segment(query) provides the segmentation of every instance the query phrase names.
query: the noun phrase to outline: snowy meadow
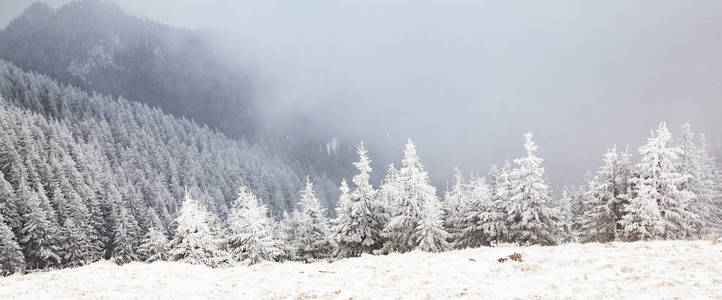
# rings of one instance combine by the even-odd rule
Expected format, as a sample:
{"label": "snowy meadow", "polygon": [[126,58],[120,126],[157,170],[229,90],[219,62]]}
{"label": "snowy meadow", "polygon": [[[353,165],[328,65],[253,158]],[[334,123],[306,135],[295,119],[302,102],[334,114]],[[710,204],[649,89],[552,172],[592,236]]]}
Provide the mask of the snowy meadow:
{"label": "snowy meadow", "polygon": [[[267,262],[247,267],[215,268],[174,262],[132,263],[121,266],[105,261],[75,268],[0,278],[0,298],[7,299],[239,299],[526,299],[718,299],[722,293],[722,244],[709,241],[660,241],[656,242],[566,244],[552,247],[531,246],[527,247],[504,246],[457,250],[441,253],[429,253],[420,251],[382,256],[365,255],[329,263],[321,262],[306,264],[294,262],[280,263]],[[522,261],[497,262],[502,258],[514,253],[521,253]]]}

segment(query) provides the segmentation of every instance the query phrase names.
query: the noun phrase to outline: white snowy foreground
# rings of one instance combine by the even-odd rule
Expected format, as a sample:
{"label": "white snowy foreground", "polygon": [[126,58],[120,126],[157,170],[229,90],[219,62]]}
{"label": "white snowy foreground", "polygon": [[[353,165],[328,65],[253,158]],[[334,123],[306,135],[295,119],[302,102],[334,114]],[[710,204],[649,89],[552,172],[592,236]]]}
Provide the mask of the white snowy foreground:
{"label": "white snowy foreground", "polygon": [[[217,269],[179,263],[159,262],[150,264],[134,263],[121,266],[105,261],[78,268],[0,278],[0,299],[284,299],[289,298],[312,299],[441,299],[454,298],[483,299],[518,298],[581,298],[722,299],[722,244],[709,241],[661,241],[651,242],[599,244],[570,244],[554,247],[506,247],[470,249],[436,254],[417,252],[347,259],[332,263],[265,263],[253,266]],[[522,253],[523,262],[509,261],[501,263],[496,260],[516,252]]]}

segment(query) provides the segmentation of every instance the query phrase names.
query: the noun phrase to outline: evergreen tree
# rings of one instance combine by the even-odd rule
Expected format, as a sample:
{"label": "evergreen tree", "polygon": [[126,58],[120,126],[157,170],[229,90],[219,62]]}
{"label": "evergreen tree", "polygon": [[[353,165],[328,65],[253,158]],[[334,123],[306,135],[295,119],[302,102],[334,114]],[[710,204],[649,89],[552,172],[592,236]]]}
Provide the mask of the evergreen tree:
{"label": "evergreen tree", "polygon": [[60,247],[63,249],[62,254],[64,265],[70,267],[83,265],[92,262],[99,256],[97,255],[98,249],[91,244],[91,242],[81,227],[75,222],[73,218],[67,218],[62,227],[63,234],[61,236]]}
{"label": "evergreen tree", "polygon": [[4,276],[19,272],[23,272],[25,269],[25,261],[19,245],[18,244],[13,233],[8,225],[6,224],[2,214],[0,214],[0,276]]}
{"label": "evergreen tree", "polygon": [[22,220],[18,210],[18,199],[12,186],[9,182],[5,180],[4,174],[0,170],[0,213],[4,218],[6,223],[11,229],[14,233],[19,232],[22,224]]}
{"label": "evergreen tree", "polygon": [[113,242],[112,255],[113,261],[120,265],[138,260],[138,257],[133,242],[134,242],[132,229],[134,221],[123,203],[115,203],[114,208],[114,214]]}
{"label": "evergreen tree", "polygon": [[[688,237],[693,234],[692,225],[698,217],[688,209],[689,202],[693,200],[695,196],[692,192],[679,189],[681,185],[689,179],[689,175],[684,175],[678,172],[674,164],[681,153],[681,149],[669,145],[671,135],[667,128],[665,123],[661,123],[655,134],[654,132],[646,145],[641,146],[639,150],[642,156],[641,161],[636,165],[640,178],[636,178],[637,196],[642,201],[649,201],[645,197],[654,199],[659,211],[664,229],[662,237],[666,239],[679,239]],[[635,204],[639,208],[642,204]]]}
{"label": "evergreen tree", "polygon": [[165,234],[156,226],[150,228],[144,237],[138,251],[145,262],[164,261],[169,260],[169,242]]}
{"label": "evergreen tree", "polygon": [[247,187],[241,186],[238,198],[234,203],[229,218],[229,235],[227,242],[230,252],[231,259],[248,265],[259,263],[263,261],[274,261],[281,253],[279,246],[279,242],[274,238],[273,233],[272,222],[266,215],[266,208]]}
{"label": "evergreen tree", "polygon": [[219,250],[219,244],[217,238],[213,235],[213,231],[209,222],[209,216],[207,212],[198,201],[192,199],[189,192],[186,192],[182,205],[180,213],[176,221],[178,225],[174,238],[171,242],[170,260],[177,261],[193,264],[204,264],[213,267],[220,265],[225,257],[223,253]]}
{"label": "evergreen tree", "polygon": [[503,213],[497,203],[493,202],[488,186],[483,178],[477,175],[471,179],[466,189],[460,205],[458,221],[456,226],[459,230],[455,243],[456,248],[478,247],[488,245],[493,241],[499,238],[500,231],[498,227],[500,221],[503,221]]}
{"label": "evergreen tree", "polygon": [[54,216],[48,216],[48,206],[42,204],[42,193],[38,193],[30,189],[24,180],[21,180],[17,195],[22,202],[23,226],[21,230],[21,237],[19,241],[29,268],[38,269],[42,268],[59,266],[62,260],[59,254],[58,237],[58,227],[54,220]]}
{"label": "evergreen tree", "polygon": [[383,231],[388,240],[384,247],[386,252],[394,251],[405,252],[416,249],[422,239],[420,229],[424,227],[419,225],[423,218],[432,218],[426,221],[427,226],[431,226],[435,222],[433,218],[443,216],[432,212],[428,214],[424,211],[429,207],[440,206],[439,201],[435,193],[435,188],[428,183],[428,176],[416,154],[416,148],[410,139],[405,147],[402,165],[396,180],[399,190],[391,211],[391,219]]}
{"label": "evergreen tree", "polygon": [[710,229],[718,226],[719,220],[719,216],[715,212],[715,208],[714,204],[715,198],[714,183],[709,161],[710,159],[706,151],[704,137],[703,135],[701,147],[697,147],[694,142],[694,134],[692,133],[690,124],[686,123],[682,125],[682,130],[680,138],[680,155],[677,170],[687,179],[679,185],[681,190],[689,191],[695,195],[694,199],[690,201],[689,206],[690,212],[699,218],[691,219],[692,234],[698,237],[708,233]]}
{"label": "evergreen tree", "polygon": [[561,242],[575,242],[575,233],[573,228],[574,220],[574,215],[573,206],[574,198],[571,192],[566,188],[564,188],[559,199],[557,204],[557,208],[560,213],[559,217],[559,223],[561,228],[560,237]]}
{"label": "evergreen tree", "polygon": [[618,222],[622,219],[624,207],[628,202],[629,193],[627,181],[622,178],[625,174],[626,166],[619,157],[615,146],[608,150],[604,157],[604,165],[600,167],[593,179],[588,183],[589,189],[585,197],[590,201],[585,205],[587,209],[584,214],[582,224],[580,241],[584,242],[607,242],[617,240]]}
{"label": "evergreen tree", "polygon": [[549,187],[544,181],[544,169],[540,166],[543,160],[535,155],[537,147],[532,140],[532,133],[526,133],[524,147],[527,153],[526,157],[513,160],[518,166],[512,173],[512,180],[507,220],[510,231],[512,241],[524,244],[530,244],[553,245],[557,243],[558,227],[553,210],[546,206],[549,201]]}
{"label": "evergreen tree", "polygon": [[447,240],[450,236],[443,227],[442,211],[441,204],[438,200],[434,201],[431,199],[425,202],[425,207],[423,212],[423,216],[417,225],[416,231],[418,232],[418,246],[422,251],[431,252],[441,252],[450,249],[450,246]]}
{"label": "evergreen tree", "polygon": [[657,202],[657,193],[656,186],[653,178],[640,178],[636,184],[636,196],[624,207],[625,212],[620,223],[621,227],[620,234],[622,238],[628,241],[647,240],[658,239],[664,235],[664,223],[661,216]]}
{"label": "evergreen tree", "polygon": [[302,192],[295,215],[298,228],[295,231],[294,247],[297,251],[297,257],[306,262],[329,258],[333,250],[333,246],[330,239],[330,230],[319,201],[313,190],[313,185],[308,177],[306,179],[306,185]]}
{"label": "evergreen tree", "polygon": [[353,256],[357,256],[363,253],[371,253],[381,247],[383,242],[381,234],[385,225],[385,208],[376,197],[376,193],[369,181],[371,171],[370,162],[366,154],[366,150],[362,142],[358,149],[359,160],[353,164],[358,169],[358,174],[353,177],[352,181],[355,185],[355,189],[348,197],[343,218],[339,218],[335,227],[338,252],[341,257]]}
{"label": "evergreen tree", "polygon": [[352,207],[350,199],[350,190],[345,179],[342,179],[341,185],[339,188],[341,194],[337,203],[336,212],[336,219],[333,229],[333,237],[337,247],[335,256],[340,257],[349,257],[353,256],[353,248],[345,246],[350,237],[348,233],[351,231],[352,221],[351,217],[352,215]]}
{"label": "evergreen tree", "polygon": [[282,218],[277,226],[277,235],[282,242],[280,246],[280,251],[279,260],[283,261],[286,260],[294,261],[299,259],[297,255],[298,251],[297,246],[297,239],[298,221],[295,214],[288,214],[287,212],[283,212]]}
{"label": "evergreen tree", "polygon": [[458,167],[455,167],[453,173],[451,189],[446,191],[444,195],[443,209],[444,217],[444,226],[445,228],[452,238],[452,240],[456,240],[460,235],[460,231],[464,228],[460,228],[460,224],[462,216],[462,201],[465,196],[465,181]]}

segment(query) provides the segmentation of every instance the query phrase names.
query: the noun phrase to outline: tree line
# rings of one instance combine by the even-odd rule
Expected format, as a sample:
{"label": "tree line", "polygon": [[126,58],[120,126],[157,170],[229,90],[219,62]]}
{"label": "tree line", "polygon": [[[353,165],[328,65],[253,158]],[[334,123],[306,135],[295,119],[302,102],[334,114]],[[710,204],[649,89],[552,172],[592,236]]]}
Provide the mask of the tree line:
{"label": "tree line", "polygon": [[106,258],[121,264],[133,261],[169,260],[216,266],[290,260],[308,262],[354,256],[418,250],[435,252],[503,243],[530,245],[553,245],[564,242],[598,242],[661,239],[690,239],[720,232],[720,172],[707,152],[703,134],[696,140],[689,125],[683,125],[681,137],[675,142],[664,122],[654,131],[645,145],[639,148],[640,162],[632,165],[630,153],[610,148],[604,156],[603,164],[584,186],[563,191],[560,198],[554,200],[531,133],[524,134],[525,155],[500,167],[493,166],[484,178],[476,171],[467,180],[457,169],[450,188],[439,198],[410,139],[398,169],[391,163],[380,186],[370,184],[371,161],[363,144],[358,147],[358,160],[353,164],[357,171],[349,183],[342,179],[334,219],[329,220],[310,177],[304,183],[283,160],[242,142],[234,141],[188,120],[175,118],[142,104],[85,93],[71,87],[62,86],[43,76],[24,72],[4,62],[0,66],[0,183],[0,270],[5,274],[26,270],[77,266]]}

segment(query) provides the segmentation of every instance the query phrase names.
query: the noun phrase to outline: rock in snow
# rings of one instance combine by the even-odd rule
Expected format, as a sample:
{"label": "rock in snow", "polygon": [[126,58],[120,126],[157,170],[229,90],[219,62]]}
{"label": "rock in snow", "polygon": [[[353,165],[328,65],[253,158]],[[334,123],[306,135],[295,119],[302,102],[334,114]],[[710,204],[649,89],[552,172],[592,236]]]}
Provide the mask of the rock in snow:
{"label": "rock in snow", "polygon": [[[709,299],[722,298],[722,244],[705,241],[654,241],[656,242],[568,244],[552,247],[488,247],[438,253],[415,252],[382,256],[367,255],[328,263],[264,263],[247,267],[217,268],[168,262],[134,263],[118,266],[106,260],[83,267],[0,278],[0,299],[268,299],[307,298],[330,299],[435,299],[464,298],[468,299],[557,298]],[[514,253],[522,254],[524,260],[500,263],[496,260]]]}

